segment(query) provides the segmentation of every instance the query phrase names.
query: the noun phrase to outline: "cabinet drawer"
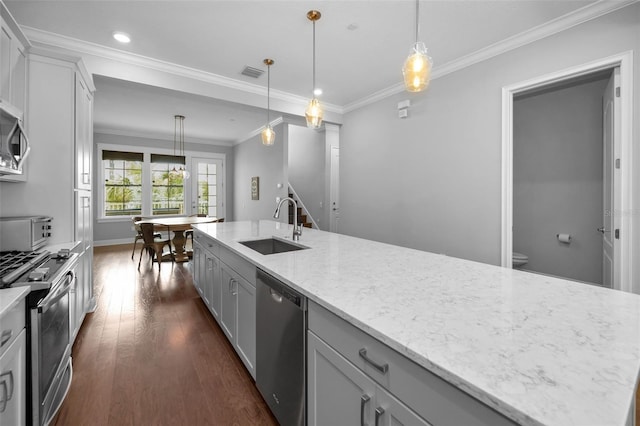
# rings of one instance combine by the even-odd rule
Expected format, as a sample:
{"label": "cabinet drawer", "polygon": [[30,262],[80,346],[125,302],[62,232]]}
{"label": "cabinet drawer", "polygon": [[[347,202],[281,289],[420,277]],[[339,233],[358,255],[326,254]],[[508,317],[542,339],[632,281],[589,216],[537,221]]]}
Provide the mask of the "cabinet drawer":
{"label": "cabinet drawer", "polygon": [[193,236],[195,241],[199,242],[202,246],[205,249],[215,256],[219,258],[219,244],[215,240],[204,235],[196,230],[194,230]]}
{"label": "cabinet drawer", "polygon": [[19,302],[6,312],[0,319],[0,356],[4,353],[25,327],[25,319],[26,315],[25,300],[21,299]]}
{"label": "cabinet drawer", "polygon": [[315,303],[309,302],[308,319],[309,329],[321,338],[348,360],[430,423],[434,425],[468,424],[479,425],[515,425],[510,420],[382,343]]}
{"label": "cabinet drawer", "polygon": [[223,247],[219,247],[219,259],[234,270],[246,280],[255,287],[256,283],[256,268],[253,264]]}

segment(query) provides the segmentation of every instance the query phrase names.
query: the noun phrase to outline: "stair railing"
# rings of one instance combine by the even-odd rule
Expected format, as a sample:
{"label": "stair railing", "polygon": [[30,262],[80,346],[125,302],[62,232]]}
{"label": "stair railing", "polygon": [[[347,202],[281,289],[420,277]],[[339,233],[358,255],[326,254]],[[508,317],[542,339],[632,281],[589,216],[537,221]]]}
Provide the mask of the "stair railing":
{"label": "stair railing", "polygon": [[299,207],[303,208],[302,209],[304,215],[305,213],[310,220],[314,229],[320,229],[318,225],[310,214],[308,209],[305,206],[302,200],[298,195],[293,187],[289,181],[288,186],[289,190],[294,196],[298,204],[298,208]]}

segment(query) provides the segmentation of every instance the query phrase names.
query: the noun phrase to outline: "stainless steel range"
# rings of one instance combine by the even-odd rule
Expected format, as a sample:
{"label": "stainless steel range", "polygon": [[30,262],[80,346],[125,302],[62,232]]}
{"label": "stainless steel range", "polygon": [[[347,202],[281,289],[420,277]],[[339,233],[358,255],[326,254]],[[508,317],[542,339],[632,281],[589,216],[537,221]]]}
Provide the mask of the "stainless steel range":
{"label": "stainless steel range", "polygon": [[27,377],[32,379],[27,385],[27,413],[32,425],[47,425],[56,413],[66,394],[70,385],[72,373],[71,360],[69,311],[70,295],[70,288],[75,285],[76,278],[73,269],[77,260],[77,254],[64,251],[54,254],[44,251],[21,251],[0,252],[0,288],[23,286],[29,286],[31,290],[27,298]]}

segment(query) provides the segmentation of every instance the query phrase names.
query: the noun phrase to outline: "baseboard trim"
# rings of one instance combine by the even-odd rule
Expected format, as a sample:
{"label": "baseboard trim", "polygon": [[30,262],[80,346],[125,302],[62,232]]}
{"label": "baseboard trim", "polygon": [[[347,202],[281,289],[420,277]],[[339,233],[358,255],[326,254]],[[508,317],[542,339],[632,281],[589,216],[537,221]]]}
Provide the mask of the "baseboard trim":
{"label": "baseboard trim", "polygon": [[108,240],[94,241],[93,243],[94,247],[107,246],[116,245],[127,244],[131,244],[132,242],[132,238],[128,238],[124,239],[118,239]]}

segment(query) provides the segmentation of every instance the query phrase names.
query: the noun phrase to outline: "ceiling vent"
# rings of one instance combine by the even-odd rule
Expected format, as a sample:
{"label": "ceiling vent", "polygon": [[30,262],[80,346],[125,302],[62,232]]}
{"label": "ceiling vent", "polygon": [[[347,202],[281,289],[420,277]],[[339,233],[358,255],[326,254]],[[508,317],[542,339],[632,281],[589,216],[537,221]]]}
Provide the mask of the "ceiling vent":
{"label": "ceiling vent", "polygon": [[264,72],[263,70],[255,68],[246,65],[241,74],[252,78],[257,78],[261,76]]}

